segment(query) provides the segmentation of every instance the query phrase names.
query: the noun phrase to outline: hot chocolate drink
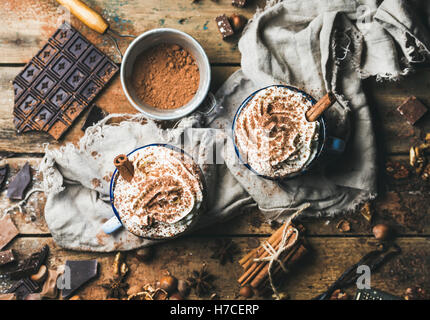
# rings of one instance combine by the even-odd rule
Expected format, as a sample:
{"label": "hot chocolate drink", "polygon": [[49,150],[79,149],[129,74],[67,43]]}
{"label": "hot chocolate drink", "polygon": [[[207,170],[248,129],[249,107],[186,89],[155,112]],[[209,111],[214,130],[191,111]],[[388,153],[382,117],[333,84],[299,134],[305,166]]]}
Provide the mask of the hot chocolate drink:
{"label": "hot chocolate drink", "polygon": [[141,148],[127,157],[133,166],[134,170],[132,178],[128,180],[121,175],[117,175],[114,188],[114,205],[120,217],[121,221],[128,230],[137,235],[148,238],[169,238],[184,232],[191,224],[199,214],[204,199],[203,178],[199,166],[187,155],[178,150],[159,145]]}
{"label": "hot chocolate drink", "polygon": [[316,156],[318,148],[319,121],[309,122],[304,114],[312,107],[312,102],[300,93],[286,87],[278,86],[273,86],[259,91],[240,111],[235,121],[234,134],[235,143],[244,161],[257,173],[264,176],[274,178],[284,178],[300,171],[308,165]]}

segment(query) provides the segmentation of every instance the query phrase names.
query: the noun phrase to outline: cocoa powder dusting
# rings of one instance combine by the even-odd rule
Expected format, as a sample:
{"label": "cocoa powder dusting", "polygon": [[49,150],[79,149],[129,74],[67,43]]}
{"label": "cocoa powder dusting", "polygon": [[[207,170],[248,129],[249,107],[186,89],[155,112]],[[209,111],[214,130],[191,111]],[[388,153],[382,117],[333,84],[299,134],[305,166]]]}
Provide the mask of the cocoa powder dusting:
{"label": "cocoa powder dusting", "polygon": [[187,51],[178,45],[174,44],[160,44],[147,50],[137,57],[134,67],[132,77],[132,83],[136,92],[138,97],[146,104],[161,109],[174,109],[186,105],[193,97],[196,93],[199,86],[200,76],[198,67],[193,56]]}

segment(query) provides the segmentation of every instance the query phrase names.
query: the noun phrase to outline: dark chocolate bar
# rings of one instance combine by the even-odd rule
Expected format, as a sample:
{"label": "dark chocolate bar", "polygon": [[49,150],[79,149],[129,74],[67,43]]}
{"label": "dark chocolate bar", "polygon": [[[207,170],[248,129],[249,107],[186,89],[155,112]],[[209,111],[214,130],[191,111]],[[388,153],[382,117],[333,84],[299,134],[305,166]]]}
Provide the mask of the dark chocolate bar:
{"label": "dark chocolate bar", "polygon": [[42,264],[46,261],[47,256],[49,252],[49,246],[45,245],[41,251],[32,254],[29,258],[22,261],[17,265],[16,269],[6,274],[12,279],[15,280],[24,278],[29,276],[37,272]]}
{"label": "dark chocolate bar", "polygon": [[409,98],[404,102],[397,108],[401,115],[405,117],[408,122],[412,125],[414,125],[427,111],[427,109],[425,105],[414,96],[413,96]]}
{"label": "dark chocolate bar", "polygon": [[7,292],[8,293],[14,293],[16,297],[17,300],[24,300],[28,295],[39,291],[40,289],[39,285],[31,280],[27,278],[20,280],[11,287]]}
{"label": "dark chocolate bar", "polygon": [[225,15],[217,16],[215,20],[218,28],[223,38],[226,38],[234,34],[234,31],[227,16],[224,14]]}
{"label": "dark chocolate bar", "polygon": [[0,251],[0,266],[2,266],[12,262],[15,261],[15,258],[13,250],[8,250],[4,251]]}
{"label": "dark chocolate bar", "polygon": [[238,7],[242,8],[245,7],[246,4],[246,0],[232,0],[232,5]]}
{"label": "dark chocolate bar", "polygon": [[23,71],[16,77],[13,83],[15,96],[14,119],[14,124],[18,132],[39,131],[45,131],[56,139],[60,138],[82,112],[90,105],[92,101],[118,70],[118,66],[92,44],[81,34],[69,24],[64,23],[25,67]]}

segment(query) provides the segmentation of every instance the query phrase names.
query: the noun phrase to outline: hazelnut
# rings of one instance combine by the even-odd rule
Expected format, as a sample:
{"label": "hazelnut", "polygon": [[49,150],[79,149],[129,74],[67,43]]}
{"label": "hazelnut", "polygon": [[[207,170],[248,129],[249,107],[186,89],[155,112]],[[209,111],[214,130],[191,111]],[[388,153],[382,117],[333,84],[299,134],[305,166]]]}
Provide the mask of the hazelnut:
{"label": "hazelnut", "polygon": [[166,275],[160,279],[160,288],[164,290],[169,293],[172,293],[176,291],[177,289],[178,282],[176,278],[170,275]]}
{"label": "hazelnut", "polygon": [[148,262],[153,257],[154,253],[154,251],[152,247],[146,247],[144,248],[138,249],[136,252],[136,256],[139,261],[142,262]]}
{"label": "hazelnut", "polygon": [[376,239],[379,240],[383,241],[388,239],[391,235],[391,231],[389,227],[387,225],[383,224],[378,224],[373,227],[372,231]]}
{"label": "hazelnut", "polygon": [[183,300],[183,298],[180,294],[179,292],[177,292],[173,293],[171,296],[170,294],[169,300]]}
{"label": "hazelnut", "polygon": [[245,26],[247,22],[247,20],[244,16],[237,14],[232,14],[230,18],[231,24],[235,32],[238,32],[242,30]]}
{"label": "hazelnut", "polygon": [[429,298],[429,297],[424,289],[420,288],[422,287],[414,286],[416,287],[408,288],[406,289],[404,299],[407,300],[428,300]]}
{"label": "hazelnut", "polygon": [[254,293],[251,287],[247,286],[245,286],[241,288],[239,292],[240,295],[246,298],[251,298],[254,294]]}
{"label": "hazelnut", "polygon": [[182,297],[187,297],[189,293],[190,289],[188,282],[184,280],[178,280],[178,291]]}
{"label": "hazelnut", "polygon": [[348,300],[348,295],[340,289],[336,289],[332,294],[330,298],[330,300]]}

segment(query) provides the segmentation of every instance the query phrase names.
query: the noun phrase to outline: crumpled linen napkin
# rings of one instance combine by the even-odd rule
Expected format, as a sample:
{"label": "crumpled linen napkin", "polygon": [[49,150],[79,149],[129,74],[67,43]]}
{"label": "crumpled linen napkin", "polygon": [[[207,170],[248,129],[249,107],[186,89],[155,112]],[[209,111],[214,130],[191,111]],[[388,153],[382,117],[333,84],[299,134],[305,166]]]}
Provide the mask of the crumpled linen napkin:
{"label": "crumpled linen napkin", "polygon": [[[259,178],[241,165],[227,163],[230,170],[255,201],[268,218],[285,218],[305,202],[312,203],[305,213],[309,216],[329,216],[354,210],[361,203],[377,196],[376,147],[370,112],[362,87],[361,80],[372,75],[382,79],[397,79],[411,71],[413,63],[422,61],[428,54],[428,31],[416,16],[416,12],[402,0],[371,1],[339,0],[322,1],[318,0],[286,0],[282,1],[268,1],[267,7],[257,13],[244,32],[239,42],[239,49],[242,55],[241,70],[228,79],[218,93],[225,111],[214,123],[213,127],[230,127],[237,108],[248,95],[259,88],[274,84],[288,84],[301,88],[319,100],[327,91],[334,91],[339,101],[325,113],[328,121],[329,134],[348,141],[343,156],[305,176],[279,183]],[[401,50],[396,50],[396,43]]]}
{"label": "crumpled linen napkin", "polygon": [[[56,243],[64,248],[87,251],[107,252],[121,250],[128,250],[160,242],[137,237],[123,228],[112,234],[108,235],[102,231],[102,224],[114,215],[109,200],[109,187],[111,175],[115,169],[112,161],[118,154],[128,153],[137,148],[151,143],[167,143],[179,147],[189,154],[200,164],[207,186],[207,210],[202,214],[197,227],[201,228],[210,224],[230,218],[255,205],[254,201],[231,175],[221,159],[217,161],[213,161],[211,151],[216,149],[216,145],[223,145],[226,137],[208,129],[191,128],[199,122],[196,116],[183,119],[175,130],[161,130],[153,121],[145,120],[139,115],[110,115],[96,125],[89,128],[77,146],[69,144],[59,149],[48,150],[39,168],[44,176],[43,187],[47,196],[47,202],[45,206],[45,219]],[[108,124],[110,118],[126,117],[120,124]]]}
{"label": "crumpled linen napkin", "polygon": [[[198,119],[193,116],[182,120],[174,131],[162,131],[151,121],[143,125],[139,116],[127,115],[128,119],[116,125],[107,124],[108,118],[88,129],[78,146],[68,145],[58,150],[48,150],[41,166],[44,177],[44,187],[47,197],[45,216],[49,229],[58,245],[70,249],[94,251],[128,250],[153,243],[136,237],[124,229],[113,235],[104,235],[100,226],[113,215],[108,200],[108,181],[113,170],[112,159],[120,153],[125,153],[149,143],[166,142],[180,146],[179,136],[188,130],[197,132],[195,141],[185,149],[197,159],[209,155],[205,150],[219,143],[223,160],[221,164],[201,165],[210,190],[209,208],[196,228],[231,217],[256,203],[269,219],[285,219],[305,202],[311,205],[304,214],[315,216],[330,216],[352,210],[359,204],[376,196],[376,153],[370,113],[361,84],[361,79],[370,76],[386,79],[397,79],[412,70],[412,64],[421,61],[428,55],[429,41],[428,31],[405,2],[398,0],[377,1],[373,0],[287,0],[283,1],[269,1],[266,9],[258,11],[244,32],[238,46],[242,54],[242,69],[231,76],[216,94],[222,110],[210,127],[226,129],[219,137],[208,129],[187,129],[197,124]],[[340,101],[326,113],[331,134],[348,141],[345,154],[331,164],[304,176],[278,184],[253,175],[237,161],[228,133],[235,112],[242,101],[256,89],[276,83],[285,83],[299,87],[319,99],[326,91],[333,90]],[[428,5],[419,1],[411,1],[411,4]]]}

